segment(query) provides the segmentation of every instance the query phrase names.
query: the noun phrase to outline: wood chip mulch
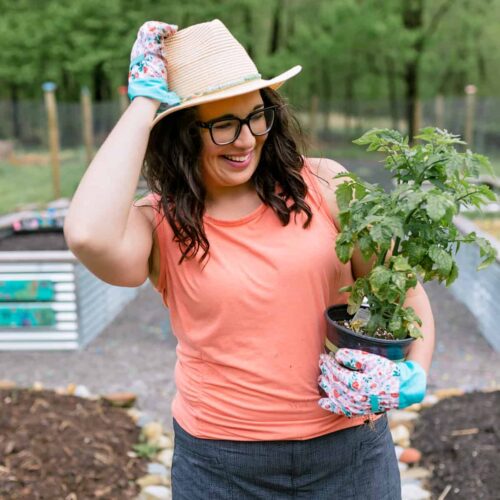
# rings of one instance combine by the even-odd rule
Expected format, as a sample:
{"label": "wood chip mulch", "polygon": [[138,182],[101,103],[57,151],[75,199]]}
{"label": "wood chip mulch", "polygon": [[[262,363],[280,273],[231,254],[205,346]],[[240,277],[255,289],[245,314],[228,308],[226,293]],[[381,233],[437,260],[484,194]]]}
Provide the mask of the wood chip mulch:
{"label": "wood chip mulch", "polygon": [[61,499],[67,500],[100,499],[133,499],[140,491],[134,480],[146,474],[147,459],[126,455],[139,440],[140,430],[123,409],[113,407],[102,400],[88,400],[74,396],[62,395],[47,390],[37,391],[26,389],[0,390],[0,499],[18,500]]}

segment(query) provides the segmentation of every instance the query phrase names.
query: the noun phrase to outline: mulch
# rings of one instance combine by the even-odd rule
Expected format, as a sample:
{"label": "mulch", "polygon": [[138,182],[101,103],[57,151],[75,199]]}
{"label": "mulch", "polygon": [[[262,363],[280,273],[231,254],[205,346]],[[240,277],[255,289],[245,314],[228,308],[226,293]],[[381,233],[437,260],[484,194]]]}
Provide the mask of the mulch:
{"label": "mulch", "polygon": [[422,410],[412,436],[412,445],[423,452],[422,465],[432,471],[433,475],[429,482],[434,498],[438,498],[442,493],[448,491],[446,498],[457,500],[500,499],[500,391],[492,392],[475,392],[442,400],[432,407]]}
{"label": "mulch", "polygon": [[38,391],[27,389],[2,389],[0,393],[0,499],[18,500],[59,499],[69,500],[100,499],[110,500],[135,498],[140,491],[134,480],[146,474],[147,462],[145,458],[126,455],[139,440],[140,429],[123,409],[114,407],[102,400],[90,400],[68,395],[62,395],[46,390]]}

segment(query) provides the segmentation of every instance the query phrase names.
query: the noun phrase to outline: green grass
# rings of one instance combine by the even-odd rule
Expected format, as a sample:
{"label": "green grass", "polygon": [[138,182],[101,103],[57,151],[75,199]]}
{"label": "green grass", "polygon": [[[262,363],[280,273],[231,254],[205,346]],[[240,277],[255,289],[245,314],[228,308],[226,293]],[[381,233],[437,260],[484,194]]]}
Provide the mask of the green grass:
{"label": "green grass", "polygon": [[[52,178],[52,170],[50,164],[38,165],[12,165],[5,161],[0,161],[0,214],[12,212],[28,206],[32,208],[42,208],[49,202],[55,199]],[[70,152],[65,152],[61,164],[60,171],[61,197],[71,197],[77,188],[78,184],[86,169],[86,164],[82,151],[75,150]]]}

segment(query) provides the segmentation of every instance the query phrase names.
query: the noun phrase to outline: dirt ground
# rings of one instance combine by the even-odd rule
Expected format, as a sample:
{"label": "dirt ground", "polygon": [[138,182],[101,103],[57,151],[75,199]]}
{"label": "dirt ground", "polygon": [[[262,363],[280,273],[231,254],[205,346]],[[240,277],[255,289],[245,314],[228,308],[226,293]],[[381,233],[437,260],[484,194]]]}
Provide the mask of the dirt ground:
{"label": "dirt ground", "polygon": [[458,500],[484,499],[489,500],[500,499],[500,391],[493,392],[475,392],[442,400],[432,407],[422,411],[412,437],[412,445],[423,452],[422,466],[432,469],[433,473],[430,484],[435,499],[448,489],[447,498]]}
{"label": "dirt ground", "polygon": [[134,481],[146,473],[146,459],[126,455],[139,440],[139,429],[124,410],[112,407],[101,400],[93,401],[72,396],[58,395],[51,391],[14,390],[0,390],[0,498],[12,500],[63,499],[131,499],[136,497],[140,490]]}

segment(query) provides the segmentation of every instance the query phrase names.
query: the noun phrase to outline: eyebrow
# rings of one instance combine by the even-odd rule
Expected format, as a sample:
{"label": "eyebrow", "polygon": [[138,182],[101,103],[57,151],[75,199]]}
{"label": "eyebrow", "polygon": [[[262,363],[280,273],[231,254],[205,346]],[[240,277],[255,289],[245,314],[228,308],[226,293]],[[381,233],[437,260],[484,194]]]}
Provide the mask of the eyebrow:
{"label": "eyebrow", "polygon": [[[209,122],[211,122],[223,119],[238,118],[233,114],[226,114],[209,120]],[[251,110],[249,114],[261,108],[263,108],[265,107],[264,103],[262,103],[254,106],[252,110]]]}

